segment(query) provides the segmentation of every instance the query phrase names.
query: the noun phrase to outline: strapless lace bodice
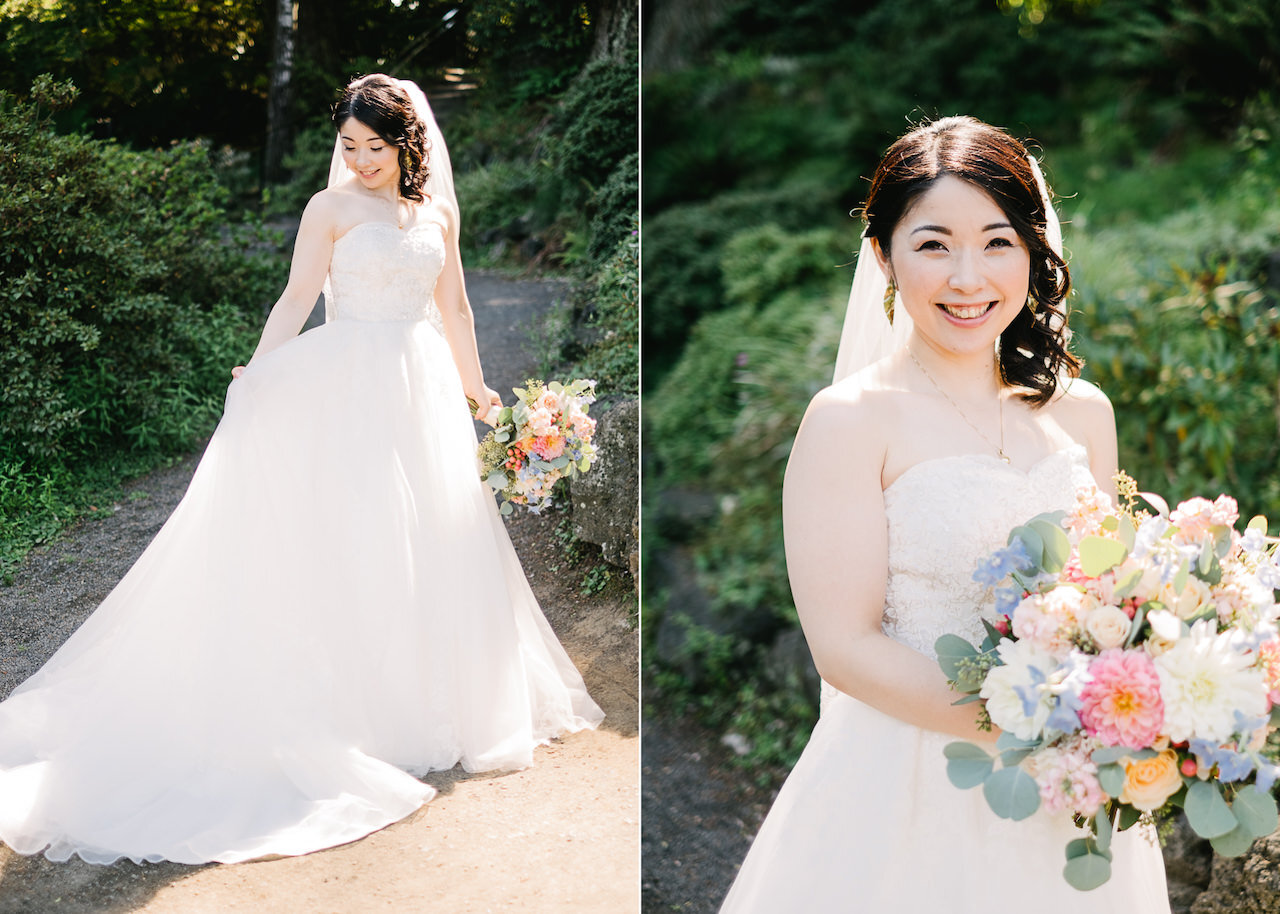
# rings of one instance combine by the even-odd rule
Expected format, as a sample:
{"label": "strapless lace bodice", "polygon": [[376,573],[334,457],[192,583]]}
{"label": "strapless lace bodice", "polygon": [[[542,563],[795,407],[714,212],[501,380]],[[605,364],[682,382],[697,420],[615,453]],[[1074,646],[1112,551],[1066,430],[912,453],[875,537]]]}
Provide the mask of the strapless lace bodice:
{"label": "strapless lace bodice", "polygon": [[889,539],[889,564],[884,631],[891,637],[933,658],[936,638],[950,631],[977,642],[983,636],[978,611],[987,601],[986,589],[971,579],[982,558],[1006,543],[1009,530],[1039,513],[1070,507],[1077,487],[1093,483],[1085,448],[1076,444],[1048,456],[1025,472],[984,454],[943,457],[918,464],[899,477],[884,493]]}
{"label": "strapless lace bodice", "polygon": [[330,293],[326,302],[326,320],[387,321],[426,320],[443,332],[442,322],[433,300],[435,283],[444,265],[445,252],[443,229],[435,222],[424,222],[403,231],[392,223],[370,222],[356,225],[334,243],[329,272]]}

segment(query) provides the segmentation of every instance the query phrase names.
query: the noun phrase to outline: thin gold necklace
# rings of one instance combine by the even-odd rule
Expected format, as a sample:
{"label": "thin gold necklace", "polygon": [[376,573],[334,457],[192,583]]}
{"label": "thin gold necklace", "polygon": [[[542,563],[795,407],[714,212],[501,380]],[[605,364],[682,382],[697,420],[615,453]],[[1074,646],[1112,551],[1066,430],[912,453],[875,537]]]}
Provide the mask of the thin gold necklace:
{"label": "thin gold necklace", "polygon": [[1010,458],[1004,453],[1003,398],[998,395],[997,399],[999,410],[1000,442],[998,446],[972,422],[959,406],[924,367],[908,346],[906,351],[910,358],[944,399],[951,405],[970,428],[995,450],[999,457],[1007,464],[1011,463]]}

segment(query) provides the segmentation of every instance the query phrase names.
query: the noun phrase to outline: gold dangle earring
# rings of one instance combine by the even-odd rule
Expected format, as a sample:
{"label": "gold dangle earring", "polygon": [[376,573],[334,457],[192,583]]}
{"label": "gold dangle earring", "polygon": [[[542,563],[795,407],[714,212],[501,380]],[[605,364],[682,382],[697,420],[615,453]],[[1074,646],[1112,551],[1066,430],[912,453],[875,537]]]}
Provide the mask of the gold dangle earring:
{"label": "gold dangle earring", "polygon": [[1038,303],[1032,294],[1028,293],[1026,304],[1026,306],[1033,318],[1036,315],[1038,307]]}
{"label": "gold dangle earring", "polygon": [[883,308],[889,323],[893,323],[895,308],[895,300],[897,292],[897,287],[892,277],[888,282],[883,301]]}

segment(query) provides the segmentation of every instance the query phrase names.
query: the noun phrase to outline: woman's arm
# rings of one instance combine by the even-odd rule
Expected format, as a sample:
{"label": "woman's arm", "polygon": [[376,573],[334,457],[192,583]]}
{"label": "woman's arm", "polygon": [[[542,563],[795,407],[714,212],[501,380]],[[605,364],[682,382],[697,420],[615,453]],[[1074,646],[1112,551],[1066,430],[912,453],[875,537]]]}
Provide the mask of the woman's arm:
{"label": "woman's arm", "polygon": [[881,628],[887,582],[888,536],[881,481],[885,450],[881,433],[887,420],[857,394],[835,393],[831,387],[813,399],[799,431],[786,472],[783,499],[786,557],[792,593],[819,674],[834,687],[883,712],[920,727],[973,739],[992,740],[994,735],[977,730],[975,705],[953,706],[958,696],[935,661],[885,635]]}
{"label": "woman's arm", "polygon": [[[302,216],[293,254],[288,282],[281,296],[272,309],[249,365],[285,342],[297,336],[316,303],[328,271],[334,242],[334,205],[328,194],[321,192],[310,199]],[[233,377],[239,377],[245,367],[237,366],[233,371]]]}
{"label": "woman's arm", "polygon": [[501,397],[485,385],[476,342],[473,313],[467,296],[461,263],[458,238],[459,217],[455,207],[442,201],[440,207],[445,219],[446,256],[443,268],[437,280],[435,291],[435,300],[444,324],[445,334],[466,395],[479,406],[475,417],[481,421],[490,420],[491,425],[496,418],[496,410],[501,408]]}

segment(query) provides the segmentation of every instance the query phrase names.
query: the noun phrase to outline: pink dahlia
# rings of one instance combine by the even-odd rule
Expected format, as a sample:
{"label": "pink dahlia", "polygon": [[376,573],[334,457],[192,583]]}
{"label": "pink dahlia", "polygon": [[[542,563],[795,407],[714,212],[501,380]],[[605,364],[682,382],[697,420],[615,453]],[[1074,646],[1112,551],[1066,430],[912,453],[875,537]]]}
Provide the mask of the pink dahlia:
{"label": "pink dahlia", "polygon": [[1145,652],[1117,649],[1103,651],[1089,666],[1090,681],[1082,688],[1080,718],[1087,733],[1096,736],[1104,745],[1121,745],[1136,749],[1149,747],[1158,735],[1163,724],[1164,712],[1158,673],[1152,661]]}

